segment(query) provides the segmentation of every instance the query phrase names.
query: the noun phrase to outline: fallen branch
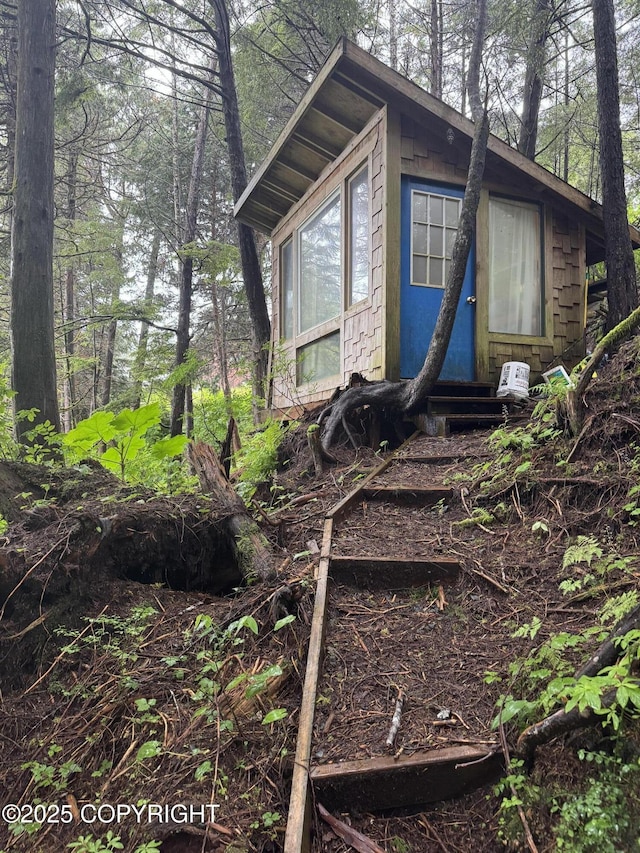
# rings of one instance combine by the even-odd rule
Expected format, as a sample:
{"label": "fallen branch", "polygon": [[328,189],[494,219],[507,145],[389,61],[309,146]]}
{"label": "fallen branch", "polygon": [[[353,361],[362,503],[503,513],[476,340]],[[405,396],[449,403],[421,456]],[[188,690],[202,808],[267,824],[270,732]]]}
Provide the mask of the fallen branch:
{"label": "fallen branch", "polygon": [[399,689],[392,721],[386,741],[387,747],[392,747],[400,727],[404,700],[404,695],[403,690]]}
{"label": "fallen branch", "polygon": [[333,832],[353,849],[361,853],[385,853],[385,851],[374,842],[366,836],[333,816],[319,803],[317,803],[317,808],[321,818],[330,826]]}

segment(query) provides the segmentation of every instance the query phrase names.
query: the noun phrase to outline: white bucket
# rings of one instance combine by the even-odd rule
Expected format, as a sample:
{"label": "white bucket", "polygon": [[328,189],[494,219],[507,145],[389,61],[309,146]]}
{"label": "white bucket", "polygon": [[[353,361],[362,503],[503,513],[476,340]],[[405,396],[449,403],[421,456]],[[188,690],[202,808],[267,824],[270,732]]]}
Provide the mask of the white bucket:
{"label": "white bucket", "polygon": [[528,398],[530,368],[528,364],[521,362],[507,362],[502,365],[500,380],[496,394],[497,397],[505,397],[510,396],[522,399]]}

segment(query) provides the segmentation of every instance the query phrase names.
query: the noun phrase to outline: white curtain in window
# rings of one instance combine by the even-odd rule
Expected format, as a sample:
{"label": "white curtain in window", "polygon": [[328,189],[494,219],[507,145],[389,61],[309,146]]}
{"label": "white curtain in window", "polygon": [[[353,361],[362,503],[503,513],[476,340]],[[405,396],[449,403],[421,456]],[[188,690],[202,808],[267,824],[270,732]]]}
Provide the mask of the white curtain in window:
{"label": "white curtain in window", "polygon": [[540,212],[537,206],[504,199],[491,198],[489,204],[489,330],[495,332],[540,336],[542,332],[542,276],[540,226]]}

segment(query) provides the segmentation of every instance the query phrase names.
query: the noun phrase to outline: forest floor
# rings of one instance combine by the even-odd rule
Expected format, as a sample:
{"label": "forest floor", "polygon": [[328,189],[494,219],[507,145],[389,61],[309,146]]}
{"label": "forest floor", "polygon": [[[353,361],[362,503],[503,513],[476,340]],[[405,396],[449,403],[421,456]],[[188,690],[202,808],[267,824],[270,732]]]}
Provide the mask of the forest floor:
{"label": "forest floor", "polygon": [[[5,466],[0,474],[4,516],[10,520],[0,555],[0,675],[0,779],[2,813],[0,851],[22,851],[211,851],[276,853],[282,849],[324,516],[385,458],[385,453],[342,447],[324,476],[315,476],[302,430],[286,441],[284,463],[258,512],[279,564],[276,584],[255,584],[221,596],[221,588],[236,583],[219,511],[200,496],[167,499],[120,488],[112,478],[94,470],[55,475],[34,467]],[[402,452],[442,457],[439,463],[393,462],[376,485],[449,486],[452,497],[433,506],[402,506],[382,501],[364,501],[335,526],[334,554],[457,557],[462,567],[456,582],[403,589],[359,589],[335,583],[330,587],[324,662],[319,684],[312,759],[316,763],[389,755],[385,742],[399,689],[407,699],[391,755],[468,743],[500,748],[495,720],[501,695],[529,701],[528,714],[506,719],[513,699],[506,700],[504,732],[511,752],[524,725],[545,715],[533,703],[554,675],[568,675],[588,659],[613,623],[601,623],[603,606],[616,614],[636,603],[640,571],[636,494],[640,479],[640,339],[634,340],[600,371],[588,395],[587,427],[577,442],[556,430],[552,412],[537,424],[416,439]],[[637,813],[640,785],[630,771],[624,786],[612,785],[609,760],[580,760],[581,751],[608,750],[612,760],[637,767],[637,724],[629,719],[616,739],[599,727],[538,748],[526,791],[517,779],[525,817],[539,851],[557,850],[559,835],[570,833],[570,804],[590,794],[593,814],[616,808],[627,816]],[[335,814],[390,853],[478,852],[527,848],[518,811],[500,804],[514,792],[489,784],[457,800],[397,812]],[[562,850],[632,850],[639,833],[636,819],[627,826],[609,848],[594,835]],[[317,853],[347,853],[351,848],[314,814],[313,849]],[[599,778],[618,799],[593,801]],[[582,809],[579,823],[589,825],[590,813]]]}

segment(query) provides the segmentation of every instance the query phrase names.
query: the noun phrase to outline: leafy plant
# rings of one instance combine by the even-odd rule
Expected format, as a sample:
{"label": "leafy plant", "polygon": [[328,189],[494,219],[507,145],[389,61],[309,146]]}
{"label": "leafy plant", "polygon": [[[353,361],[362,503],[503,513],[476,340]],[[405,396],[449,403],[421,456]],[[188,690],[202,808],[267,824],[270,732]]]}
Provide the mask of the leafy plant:
{"label": "leafy plant", "polygon": [[148,445],[145,439],[145,435],[160,424],[161,415],[159,403],[155,402],[134,410],[125,407],[118,415],[108,411],[100,410],[81,422],[62,438],[63,447],[69,460],[78,461],[84,458],[95,458],[106,468],[118,474],[124,482],[133,462],[145,448],[152,460],[160,460],[181,454],[187,442],[187,438],[183,435],[161,438]]}

